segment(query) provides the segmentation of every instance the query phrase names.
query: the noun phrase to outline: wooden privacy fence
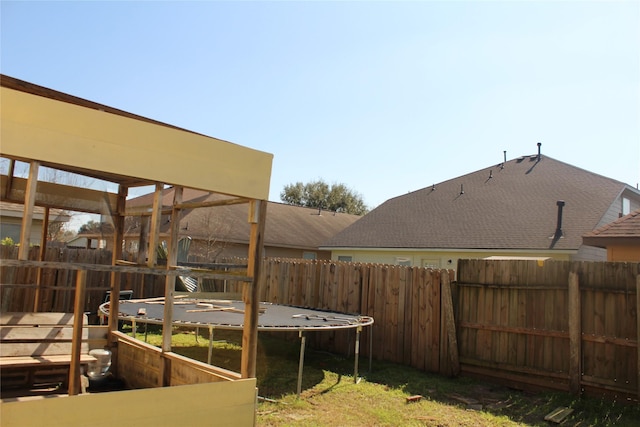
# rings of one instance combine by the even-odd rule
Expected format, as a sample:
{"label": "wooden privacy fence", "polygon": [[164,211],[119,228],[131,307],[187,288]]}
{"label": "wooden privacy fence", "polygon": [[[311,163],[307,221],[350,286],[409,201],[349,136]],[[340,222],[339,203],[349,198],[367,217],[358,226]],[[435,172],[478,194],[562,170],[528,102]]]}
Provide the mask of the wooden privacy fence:
{"label": "wooden privacy fence", "polygon": [[[323,261],[265,259],[259,299],[263,301],[371,316],[375,319],[371,336],[366,333],[360,338],[361,355],[402,364],[430,372],[454,376],[459,372],[523,388],[533,387],[575,392],[608,393],[638,397],[640,378],[639,322],[637,312],[639,305],[640,263],[628,263],[504,260],[460,260],[457,272],[404,266]],[[35,269],[2,268],[1,311],[28,311],[32,309],[37,273]],[[73,306],[74,276],[43,268],[41,311],[69,311]],[[309,334],[310,344],[329,351],[348,354],[352,349],[353,331],[340,330]],[[140,274],[121,274],[121,289],[133,289],[135,299],[163,295],[165,282]],[[111,254],[105,251],[48,249],[46,260],[104,264],[111,263]],[[108,272],[89,271],[85,311],[95,311],[109,287]],[[211,281],[206,291],[242,292],[238,282]],[[0,247],[1,258],[16,258],[10,247]],[[38,259],[36,250],[31,258]]]}
{"label": "wooden privacy fence", "polygon": [[456,311],[457,335],[462,372],[507,383],[580,393],[613,394],[638,397],[640,362],[638,343],[638,290],[640,286],[639,263],[627,263],[551,261],[508,261],[460,260],[458,271]]}
{"label": "wooden privacy fence", "polygon": [[[456,347],[447,345],[450,340],[444,328],[447,323],[446,313],[450,312],[451,326],[453,321],[453,312],[450,293],[440,291],[443,285],[447,286],[454,276],[453,270],[438,270],[392,265],[349,263],[340,262],[267,259],[263,270],[260,299],[264,301],[348,313],[356,313],[373,317],[375,321],[371,336],[364,334],[361,342],[362,354],[428,371],[449,374],[457,372]],[[315,345],[330,351],[339,352],[351,349],[352,331],[333,331],[317,333]]]}
{"label": "wooden privacy fence", "polygon": [[[75,272],[67,269],[19,267],[2,268],[0,275],[0,310],[4,312],[33,312],[37,289],[41,292],[38,298],[38,312],[73,312],[76,280]],[[32,247],[29,253],[29,260],[36,261],[68,263],[72,262],[89,265],[111,265],[112,255],[110,251],[85,249],[48,248],[41,259],[38,247]],[[159,276],[130,273],[120,274],[121,290],[133,290],[135,298],[151,297],[164,295],[164,278]],[[106,271],[88,270],[87,275],[87,287],[84,300],[84,312],[96,313],[99,306],[104,300],[105,294],[110,288],[110,273]],[[0,246],[0,266],[3,259],[17,259],[18,246]],[[95,315],[89,320],[96,322]]]}

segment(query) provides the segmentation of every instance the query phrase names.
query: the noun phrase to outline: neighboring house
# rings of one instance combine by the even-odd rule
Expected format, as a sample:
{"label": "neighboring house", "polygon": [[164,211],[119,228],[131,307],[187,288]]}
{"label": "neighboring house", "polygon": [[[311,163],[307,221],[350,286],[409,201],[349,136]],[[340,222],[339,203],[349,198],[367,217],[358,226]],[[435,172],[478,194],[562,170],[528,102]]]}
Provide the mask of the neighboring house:
{"label": "neighboring house", "polygon": [[583,236],[583,244],[596,247],[605,248],[607,252],[607,261],[634,262],[640,262],[640,209],[632,212],[611,223],[590,232]]}
{"label": "neighboring house", "polygon": [[[356,221],[360,216],[342,213],[337,213],[272,202],[268,202],[265,228],[264,249],[266,257],[319,259],[330,259],[330,250],[319,250],[319,245]],[[189,262],[211,262],[217,259],[246,256],[250,226],[248,219],[248,204],[231,204],[209,208],[185,209],[182,213],[179,238],[190,237]],[[125,223],[125,252],[138,253],[140,230],[143,226],[142,216],[130,216]],[[161,219],[160,240],[167,240],[170,226],[171,216],[168,212],[173,201],[174,193],[173,188],[168,188],[163,191],[162,203],[165,208]],[[183,202],[223,203],[225,196],[191,189],[184,189]],[[149,211],[153,203],[154,193],[127,200],[127,213]],[[79,236],[104,240],[105,236],[83,234]],[[106,237],[107,249],[111,249],[112,241]]]}
{"label": "neighboring house", "polygon": [[106,247],[106,239],[90,238],[84,235],[77,235],[65,243],[66,247],[80,249],[95,249],[102,248]]}
{"label": "neighboring house", "polygon": [[[24,209],[24,205],[8,202],[0,202],[0,239],[11,238],[14,244],[20,244],[20,233]],[[34,245],[40,245],[42,240],[42,234],[45,215],[45,208],[36,206],[33,213],[30,242]],[[70,215],[59,209],[50,209],[49,214],[49,229],[51,230],[55,227],[59,227],[61,224],[66,223],[70,220]]]}
{"label": "neighboring house", "polygon": [[398,264],[442,268],[455,267],[459,258],[516,257],[553,258],[563,260],[606,260],[606,250],[582,243],[582,235],[613,221],[621,215],[640,208],[640,191],[623,183],[539,154],[524,156],[406,194],[387,201],[338,234],[322,244],[321,249],[330,250],[334,260]]}

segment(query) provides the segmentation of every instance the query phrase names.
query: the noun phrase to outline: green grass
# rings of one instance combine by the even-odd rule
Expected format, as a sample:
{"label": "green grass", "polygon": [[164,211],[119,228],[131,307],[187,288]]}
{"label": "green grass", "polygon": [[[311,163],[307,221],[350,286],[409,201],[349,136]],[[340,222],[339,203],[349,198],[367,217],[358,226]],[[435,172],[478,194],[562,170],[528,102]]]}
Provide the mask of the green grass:
{"label": "green grass", "polygon": [[[607,399],[579,398],[563,393],[528,393],[465,378],[446,378],[395,364],[373,361],[372,370],[368,372],[368,360],[360,359],[360,379],[357,384],[353,379],[354,360],[307,348],[305,358],[301,397],[296,396],[299,353],[299,341],[294,338],[289,341],[262,333],[259,339],[257,369],[258,390],[260,397],[257,418],[258,426],[465,426],[549,426],[554,424],[544,421],[544,416],[559,407],[569,407],[575,411],[563,422],[562,426],[640,426],[640,406]],[[240,371],[241,333],[232,331],[214,331],[213,364],[236,372]],[[206,361],[208,352],[208,331],[203,329],[198,337],[193,330],[175,331],[173,338],[173,351],[197,360]],[[158,330],[149,332],[148,343],[160,346],[161,338]],[[422,395],[420,401],[408,403],[407,396]],[[469,399],[475,399],[476,403],[468,406]]]}

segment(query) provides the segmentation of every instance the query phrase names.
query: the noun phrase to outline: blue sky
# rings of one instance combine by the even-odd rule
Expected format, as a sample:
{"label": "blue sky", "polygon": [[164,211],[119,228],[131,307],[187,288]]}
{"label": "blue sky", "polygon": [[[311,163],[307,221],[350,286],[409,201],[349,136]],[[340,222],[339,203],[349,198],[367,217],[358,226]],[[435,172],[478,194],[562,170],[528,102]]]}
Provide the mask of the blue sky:
{"label": "blue sky", "polygon": [[390,198],[500,163],[506,150],[508,159],[537,152],[536,142],[542,142],[542,154],[634,186],[640,181],[640,2],[521,1],[291,2],[200,1],[40,2],[0,2],[1,23],[0,70],[4,74],[181,127],[274,154],[270,200],[279,201],[279,193],[286,184],[323,179],[329,183],[343,183],[361,195],[368,206],[375,207]]}

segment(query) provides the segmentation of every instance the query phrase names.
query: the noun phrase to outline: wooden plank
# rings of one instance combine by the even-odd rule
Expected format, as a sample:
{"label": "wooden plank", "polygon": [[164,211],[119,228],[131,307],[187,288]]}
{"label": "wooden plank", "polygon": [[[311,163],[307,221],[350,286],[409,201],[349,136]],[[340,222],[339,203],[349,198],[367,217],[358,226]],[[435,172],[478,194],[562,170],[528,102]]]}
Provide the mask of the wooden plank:
{"label": "wooden plank", "polygon": [[410,302],[411,306],[411,361],[410,366],[417,368],[424,364],[424,358],[420,357],[424,350],[419,346],[421,334],[425,334],[421,329],[420,321],[421,309],[421,300],[422,290],[424,286],[426,269],[416,269],[414,272],[414,278],[412,286]]}
{"label": "wooden plank", "polygon": [[581,306],[579,282],[579,278],[577,273],[573,271],[569,273],[568,294],[568,311],[567,315],[569,320],[569,389],[572,394],[580,394],[581,388],[581,348],[582,342],[581,337],[582,333],[581,318]]}
{"label": "wooden plank", "polygon": [[[43,342],[3,342],[0,346],[0,357],[12,357],[31,356],[29,357],[41,356],[68,355],[72,354],[72,340],[67,341]],[[89,349],[87,342],[81,344],[81,352],[87,353]]]}
{"label": "wooden plank", "polygon": [[[73,329],[71,325],[66,326],[64,325],[47,326],[41,325],[23,325],[19,326],[0,326],[0,333],[1,341],[3,346],[11,342],[31,342],[35,341],[47,343],[60,342],[71,342],[73,338]],[[87,338],[88,332],[83,334],[83,339]],[[0,348],[0,352],[4,349]]]}
{"label": "wooden plank", "polygon": [[383,271],[386,267],[382,265],[370,265],[374,272],[373,277],[374,282],[373,287],[375,293],[374,302],[374,312],[373,316],[375,320],[374,326],[374,332],[375,338],[373,342],[374,346],[373,350],[375,357],[384,360],[384,348],[385,332],[384,325],[387,321],[384,308],[385,306],[385,291],[383,275]]}
{"label": "wooden plank", "polygon": [[382,289],[384,300],[384,304],[383,308],[385,320],[383,327],[383,345],[384,355],[383,353],[384,360],[393,361],[393,355],[395,351],[395,347],[392,346],[392,342],[394,334],[393,325],[395,320],[393,317],[394,313],[392,308],[393,298],[390,281],[391,282],[390,276],[392,275],[395,266],[390,265],[386,265],[381,268],[382,276]]}
{"label": "wooden plank", "polygon": [[544,417],[544,420],[552,422],[558,424],[562,423],[569,415],[575,411],[567,407],[559,407]]}
{"label": "wooden plank", "polygon": [[73,313],[60,313],[56,312],[48,313],[41,312],[37,313],[33,312],[17,313],[0,313],[0,325],[27,325],[31,327],[34,325],[39,325],[43,326],[48,325],[72,325],[74,317]]}
{"label": "wooden plank", "polygon": [[399,326],[398,330],[399,336],[399,342],[402,348],[402,358],[399,362],[408,367],[411,363],[411,306],[411,288],[413,284],[413,271],[420,267],[404,267],[402,274],[402,282],[400,287],[399,312]]}
{"label": "wooden plank", "polygon": [[442,339],[445,336],[444,325],[441,320],[442,316],[441,289],[441,277],[440,270],[431,269],[429,272],[430,281],[429,279],[426,295],[427,305],[430,313],[426,326],[427,334],[427,343],[429,350],[430,357],[426,362],[426,369],[432,372],[441,372],[442,366],[447,365],[447,341]]}
{"label": "wooden plank", "polygon": [[[485,353],[486,348],[490,337],[490,332],[487,332],[486,329],[480,329],[476,331],[475,352],[476,357],[481,360],[489,360]],[[486,316],[487,304],[486,299],[487,291],[487,287],[485,286],[478,288],[477,295],[478,295],[476,313],[476,322],[482,324],[486,324]]]}
{"label": "wooden plank", "polygon": [[[441,270],[441,304],[448,343],[448,352],[452,375],[457,376],[460,371],[460,365],[458,355],[457,330],[455,324],[453,304],[449,276],[448,272],[445,270]],[[450,374],[445,372],[445,375]]]}
{"label": "wooden plank", "polygon": [[[58,366],[71,365],[71,355],[69,351],[67,354],[33,356],[22,356],[0,357],[0,366],[3,368],[17,368],[37,366],[50,366],[48,365]],[[96,358],[87,354],[81,354],[79,362],[81,364],[85,364],[96,361]]]}
{"label": "wooden plank", "polygon": [[84,308],[86,282],[87,274],[87,270],[79,270],[77,274],[74,311],[75,314],[73,326],[73,337],[71,353],[71,362],[69,372],[68,392],[70,396],[79,394],[81,390],[80,371],[81,367],[80,363],[81,355],[83,352],[82,344],[83,325],[82,316],[77,315],[83,312]]}

